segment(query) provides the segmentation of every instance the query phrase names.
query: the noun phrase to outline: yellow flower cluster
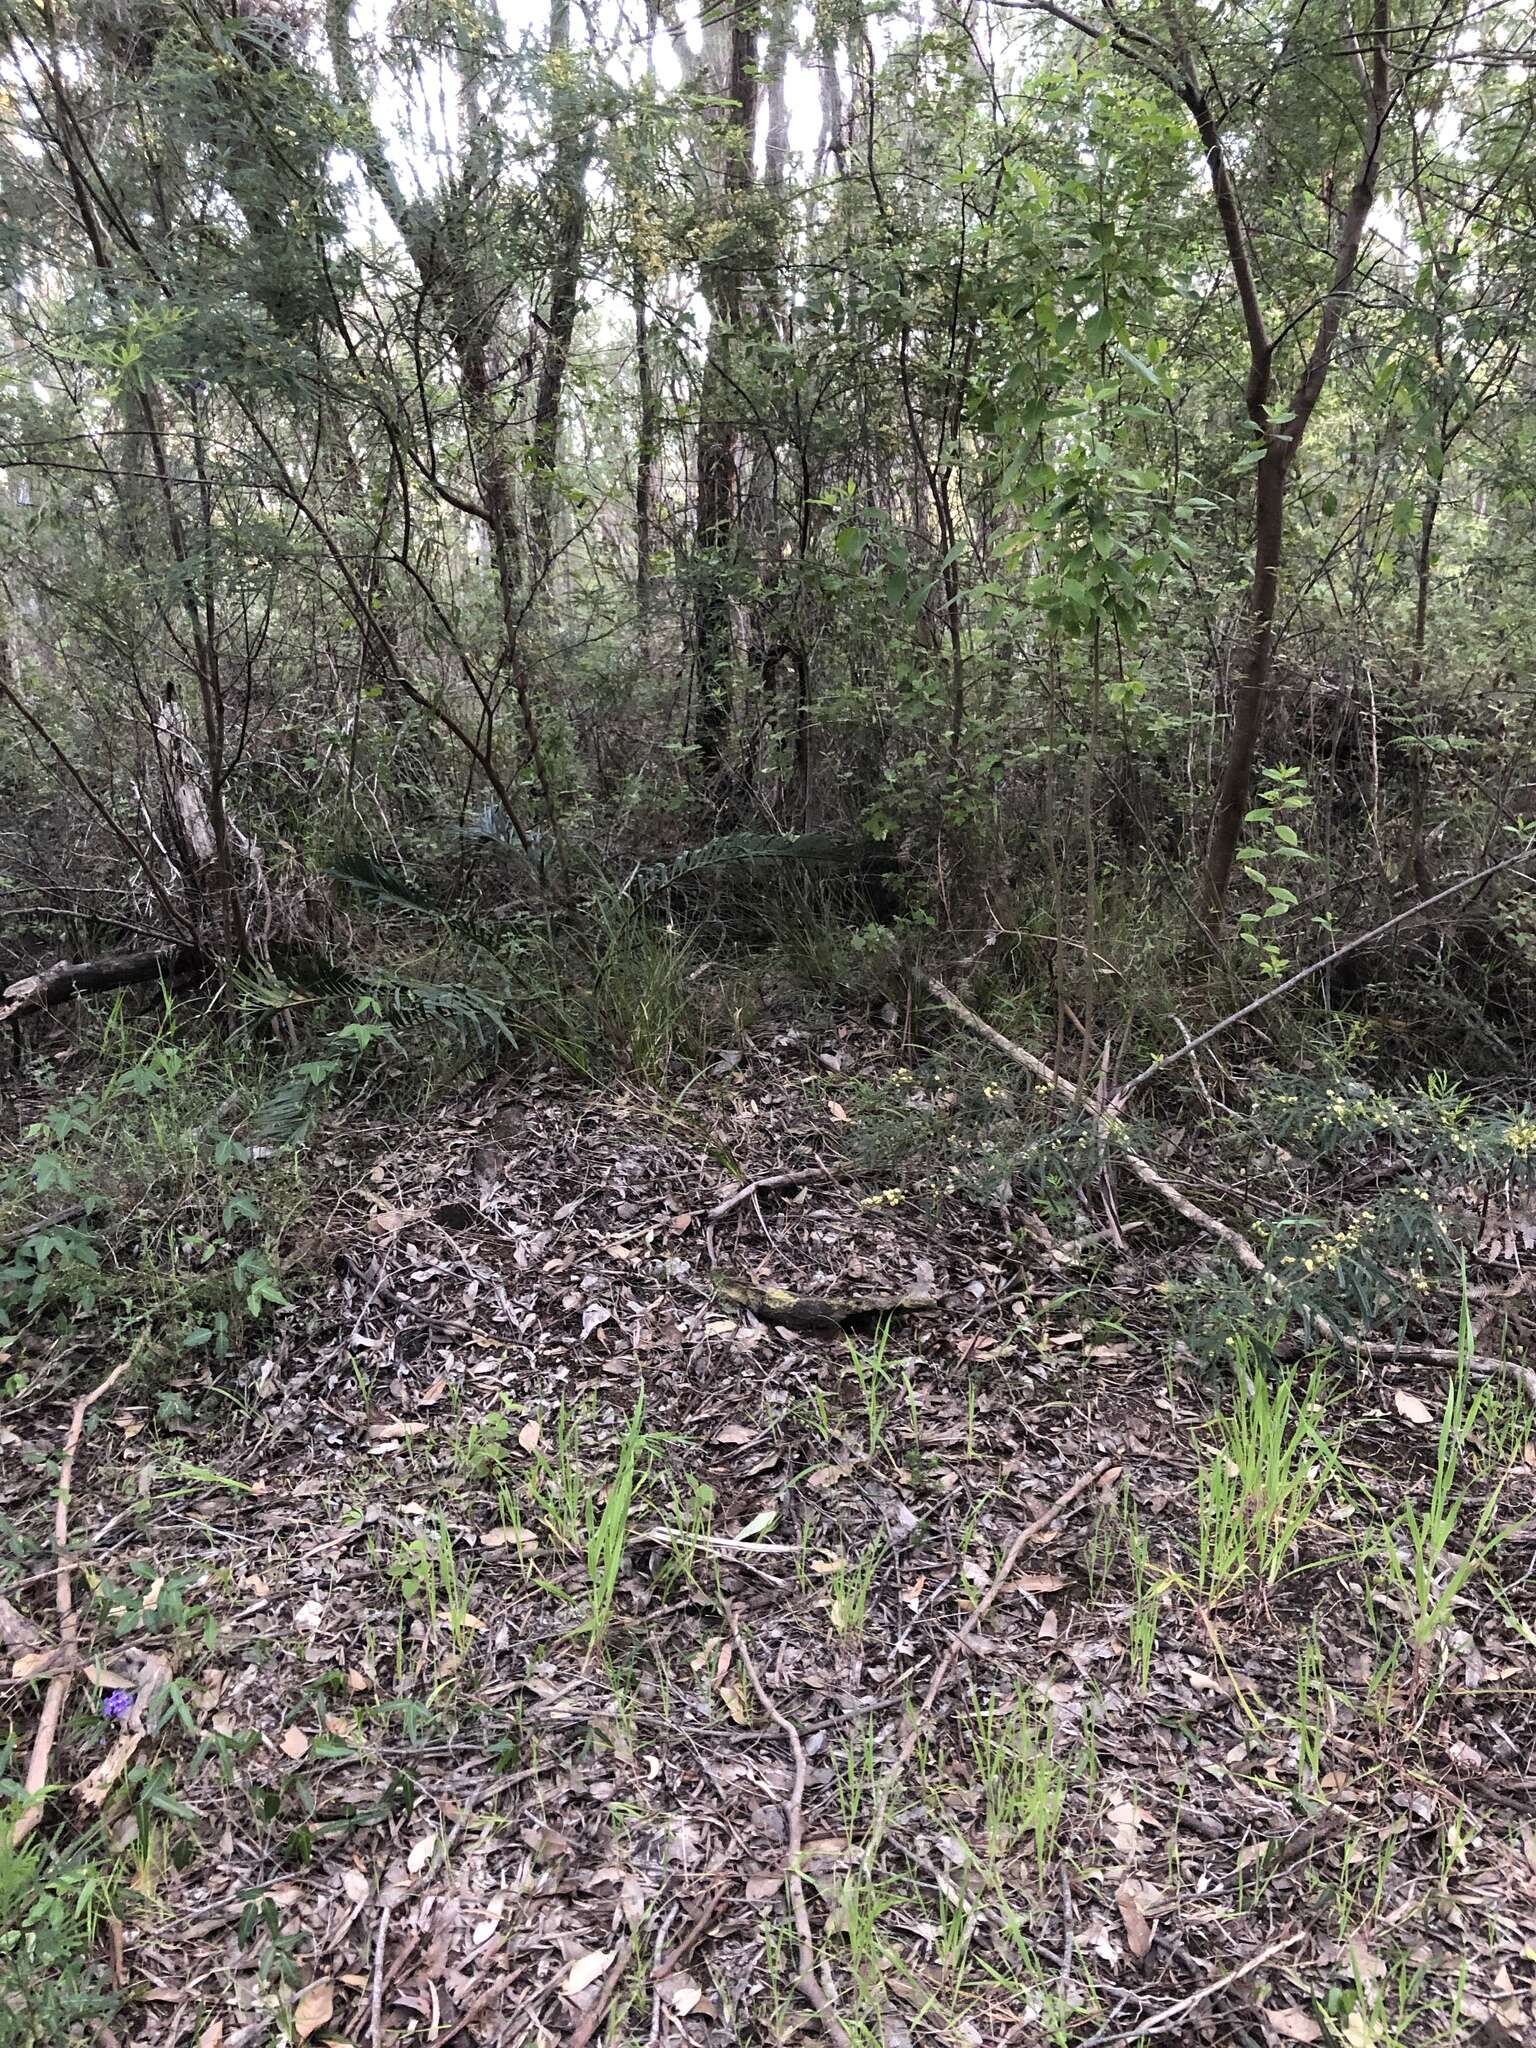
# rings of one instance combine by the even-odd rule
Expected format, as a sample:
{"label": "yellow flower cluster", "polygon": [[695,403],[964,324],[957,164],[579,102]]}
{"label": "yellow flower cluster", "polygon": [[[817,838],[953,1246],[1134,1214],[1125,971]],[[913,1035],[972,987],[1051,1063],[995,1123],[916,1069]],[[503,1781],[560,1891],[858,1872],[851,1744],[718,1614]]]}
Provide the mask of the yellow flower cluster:
{"label": "yellow flower cluster", "polygon": [[1360,1211],[1354,1219],[1334,1233],[1314,1240],[1308,1253],[1300,1256],[1287,1254],[1280,1261],[1281,1267],[1292,1267],[1309,1274],[1322,1269],[1336,1268],[1348,1255],[1360,1249],[1366,1227],[1374,1220],[1374,1211],[1368,1208]]}

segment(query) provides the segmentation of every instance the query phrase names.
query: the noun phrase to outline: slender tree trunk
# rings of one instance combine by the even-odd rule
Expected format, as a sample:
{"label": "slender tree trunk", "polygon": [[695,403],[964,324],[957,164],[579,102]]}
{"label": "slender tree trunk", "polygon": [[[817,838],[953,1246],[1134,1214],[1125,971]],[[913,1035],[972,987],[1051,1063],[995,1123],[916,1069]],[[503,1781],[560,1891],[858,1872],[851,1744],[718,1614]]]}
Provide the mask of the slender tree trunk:
{"label": "slender tree trunk", "polygon": [[759,99],[758,51],[759,21],[755,0],[738,0],[728,27],[720,128],[721,229],[717,250],[704,265],[701,283],[711,322],[700,394],[696,461],[695,594],[695,738],[703,771],[722,806],[725,747],[729,735],[735,660],[732,582],[738,559],[740,478],[736,343],[742,327],[745,284],[750,265],[743,243],[749,231],[746,204],[754,184],[754,147]]}
{"label": "slender tree trunk", "polygon": [[558,495],[558,449],[565,383],[580,300],[581,264],[587,221],[586,179],[592,145],[577,87],[570,75],[570,0],[552,0],[548,48],[556,118],[553,163],[549,186],[555,218],[555,241],[540,369],[536,389],[529,452],[530,478],[530,570],[536,586],[547,576],[552,558],[556,499]]}
{"label": "slender tree trunk", "polygon": [[643,637],[647,631],[653,607],[652,569],[657,466],[660,447],[660,418],[651,351],[646,277],[641,259],[637,255],[632,264],[631,287],[634,321],[638,415],[636,441],[635,502],[636,549],[636,603]]}
{"label": "slender tree trunk", "polygon": [[1218,916],[1223,907],[1249,801],[1254,764],[1272,684],[1276,616],[1278,608],[1288,475],[1283,448],[1273,443],[1256,471],[1255,539],[1247,637],[1239,666],[1227,747],[1213,809],[1204,880],[1206,910]]}
{"label": "slender tree trunk", "polygon": [[[1422,509],[1416,555],[1416,593],[1410,681],[1412,699],[1416,710],[1422,699],[1432,574],[1434,537],[1441,500],[1441,485],[1438,478],[1430,483]],[[1433,892],[1434,884],[1426,858],[1425,835],[1428,801],[1429,765],[1426,751],[1418,749],[1411,764],[1408,865],[1414,888],[1422,896]]]}
{"label": "slender tree trunk", "polygon": [[1265,451],[1255,473],[1254,549],[1247,635],[1225,757],[1212,812],[1201,891],[1202,910],[1210,924],[1219,923],[1224,914],[1235,854],[1250,800],[1253,770],[1271,691],[1289,475],[1327,381],[1340,328],[1353,289],[1364,233],[1374,201],[1391,92],[1389,41],[1391,0],[1373,0],[1371,29],[1364,37],[1352,33],[1347,57],[1360,88],[1363,136],[1356,176],[1337,228],[1331,276],[1306,359],[1285,415],[1272,419],[1270,408],[1275,349],[1259,307],[1250,243],[1232,180],[1218,119],[1199,85],[1188,48],[1180,44],[1184,99],[1200,134],[1249,340],[1248,413]]}
{"label": "slender tree trunk", "polygon": [[[539,730],[537,710],[522,641],[525,610],[515,474],[504,423],[497,417],[494,295],[480,275],[470,247],[470,227],[463,218],[440,218],[404,195],[378,131],[351,40],[349,0],[326,0],[326,29],[338,90],[354,122],[352,145],[418,273],[425,295],[436,311],[458,367],[466,440],[479,501],[475,509],[489,538],[501,635],[499,674],[509,677],[527,760],[531,768],[561,870],[565,859],[558,809]],[[478,760],[495,761],[494,701],[484,708],[474,750]]]}

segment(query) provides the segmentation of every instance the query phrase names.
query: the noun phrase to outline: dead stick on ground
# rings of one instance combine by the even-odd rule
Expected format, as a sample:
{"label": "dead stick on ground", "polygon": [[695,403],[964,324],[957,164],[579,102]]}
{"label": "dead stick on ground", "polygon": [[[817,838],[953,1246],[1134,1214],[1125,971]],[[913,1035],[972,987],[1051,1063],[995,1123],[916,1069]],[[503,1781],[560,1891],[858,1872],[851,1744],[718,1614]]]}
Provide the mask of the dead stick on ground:
{"label": "dead stick on ground", "polygon": [[1095,2034],[1083,2044],[1083,2048],[1124,2048],[1126,2044],[1168,2032],[1184,2023],[1198,2008],[1301,1941],[1305,1936],[1298,1932],[1268,1946],[1224,1975],[1123,2032]]}
{"label": "dead stick on ground", "polygon": [[383,2030],[384,1971],[389,1927],[393,1909],[393,1901],[386,1901],[382,1906],[375,1940],[370,2001],[370,2048],[382,2048]]}
{"label": "dead stick on ground", "polygon": [[924,1722],[954,1670],[969,1634],[982,1622],[1008,1584],[1026,1545],[1035,1539],[1113,1469],[1116,1461],[1107,1457],[1077,1479],[1017,1535],[977,1607],[969,1615],[964,1625],[953,1634],[898,1752],[897,1769],[903,1768],[910,1759]]}
{"label": "dead stick on ground", "polygon": [[805,1750],[798,1728],[782,1713],[766,1689],[746,1646],[734,1611],[727,1605],[725,1612],[735,1649],[761,1707],[791,1746],[795,1775],[786,1808],[786,1852],[785,1883],[797,1935],[800,1966],[796,1986],[814,2009],[833,2048],[851,2048],[849,2036],[836,2015],[818,1977],[816,1952],[800,1866],[803,1832],[803,1803],[807,1771]]}
{"label": "dead stick on ground", "polygon": [[[940,979],[919,973],[916,978],[955,1018],[1005,1057],[1046,1084],[1093,1122],[1100,1132],[1120,1140],[1119,1162],[1186,1220],[1224,1245],[1246,1270],[1280,1288],[1281,1283],[1252,1244],[1239,1231],[1199,1207],[1151,1163],[1125,1146],[1126,1126],[1113,1108],[1106,1109],[1084,1095],[1041,1059],[996,1030],[959,999]],[[1536,1401],[1536,1369],[1503,1359],[1478,1354],[1463,1360],[1455,1347],[1417,1346],[1355,1338],[1314,1312],[1312,1326],[1326,1339],[1363,1357],[1434,1364],[1454,1369],[1464,1361],[1474,1373],[1510,1378]]]}
{"label": "dead stick on ground", "polygon": [[83,1431],[86,1412],[126,1373],[136,1354],[130,1353],[98,1385],[75,1401],[64,1443],[56,1496],[54,1521],[56,1594],[60,1654],[68,1661],[49,1681],[24,1783],[25,1805],[13,1827],[12,1848],[21,1846],[40,1822],[53,1746],[74,1674],[77,1644],[71,1568],[68,1553],[68,1514],[74,1462]]}
{"label": "dead stick on ground", "polygon": [[785,1171],[746,1182],[720,1201],[707,1212],[706,1222],[718,1223],[737,1208],[761,1192],[791,1186],[805,1185],[837,1177],[837,1168],[820,1165],[799,1170]]}

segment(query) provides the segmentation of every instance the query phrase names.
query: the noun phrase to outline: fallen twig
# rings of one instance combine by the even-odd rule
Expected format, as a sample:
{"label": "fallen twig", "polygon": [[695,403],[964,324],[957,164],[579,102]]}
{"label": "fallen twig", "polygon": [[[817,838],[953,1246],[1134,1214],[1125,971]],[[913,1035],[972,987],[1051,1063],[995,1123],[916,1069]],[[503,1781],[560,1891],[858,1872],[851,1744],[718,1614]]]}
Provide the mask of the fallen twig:
{"label": "fallen twig", "polygon": [[[940,979],[919,973],[916,978],[952,1015],[1006,1058],[1045,1083],[1094,1123],[1102,1135],[1113,1135],[1120,1144],[1116,1157],[1131,1173],[1185,1219],[1224,1245],[1247,1271],[1272,1283],[1278,1293],[1283,1283],[1244,1234],[1198,1206],[1150,1162],[1128,1148],[1126,1128],[1113,1103],[1107,1109],[1083,1093],[1043,1061],[996,1030],[958,998]],[[1464,1363],[1474,1374],[1510,1378],[1536,1401],[1536,1369],[1510,1360],[1475,1354],[1465,1359],[1456,1347],[1406,1345],[1351,1336],[1314,1311],[1311,1325],[1327,1340],[1366,1358],[1397,1359],[1444,1366],[1453,1370]]]}
{"label": "fallen twig", "polygon": [[922,1728],[923,1718],[931,1711],[954,1669],[965,1646],[967,1637],[985,1618],[1011,1578],[1025,1546],[1046,1529],[1114,1469],[1115,1461],[1106,1457],[1071,1483],[1045,1510],[1019,1531],[976,1608],[969,1614],[964,1624],[953,1634],[897,1754],[897,1769],[909,1762]]}
{"label": "fallen twig", "polygon": [[766,1689],[746,1646],[734,1611],[727,1605],[725,1612],[736,1652],[762,1709],[787,1738],[794,1762],[794,1777],[786,1808],[785,1882],[798,1942],[799,1970],[795,1985],[815,2011],[833,2048],[851,2048],[849,2036],[837,2016],[817,1974],[817,1960],[800,1863],[803,1835],[803,1803],[807,1771],[805,1750],[798,1728],[782,1713]]}
{"label": "fallen twig", "polygon": [[675,1943],[654,1964],[651,1973],[653,1980],[662,1981],[680,1970],[717,1915],[727,1894],[728,1887],[724,1880],[717,1880]]}
{"label": "fallen twig", "polygon": [[1082,2048],[1123,2048],[1126,2044],[1168,2032],[1181,2025],[1198,2008],[1304,1939],[1302,1931],[1267,1946],[1229,1972],[1125,2030],[1095,2034],[1082,2044]]}
{"label": "fallen twig", "polygon": [[869,1867],[883,1837],[890,1800],[921,1735],[925,1721],[952,1674],[973,1628],[986,1616],[1006,1586],[1025,1547],[1113,1470],[1115,1461],[1107,1457],[1072,1482],[1050,1505],[1019,1531],[975,1610],[951,1636],[921,1703],[912,1717],[895,1757],[877,1784],[863,1860]]}
{"label": "fallen twig", "polygon": [[384,1971],[389,1927],[393,1909],[393,1901],[387,1900],[382,1905],[374,1946],[370,2003],[370,2048],[382,2048],[383,2030]]}
{"label": "fallen twig", "polygon": [[784,1171],[745,1182],[717,1203],[707,1212],[706,1221],[712,1224],[722,1220],[740,1206],[761,1193],[785,1187],[804,1185],[838,1177],[840,1169],[823,1165],[816,1165],[804,1168]]}
{"label": "fallen twig", "polygon": [[25,1804],[12,1829],[12,1848],[20,1847],[40,1823],[52,1752],[63,1710],[73,1681],[78,1639],[68,1547],[68,1514],[74,1462],[88,1410],[112,1388],[130,1366],[136,1354],[131,1352],[96,1386],[76,1400],[64,1441],[54,1515],[56,1602],[59,1624],[59,1650],[66,1662],[50,1679],[24,1780]]}

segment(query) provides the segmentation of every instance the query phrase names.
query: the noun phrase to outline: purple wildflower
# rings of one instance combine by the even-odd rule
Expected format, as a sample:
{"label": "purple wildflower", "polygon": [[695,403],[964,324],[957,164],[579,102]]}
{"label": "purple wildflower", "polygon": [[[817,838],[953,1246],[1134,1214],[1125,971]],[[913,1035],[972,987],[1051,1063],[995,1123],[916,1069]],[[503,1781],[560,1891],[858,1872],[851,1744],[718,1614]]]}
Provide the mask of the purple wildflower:
{"label": "purple wildflower", "polygon": [[108,1721],[119,1723],[124,1722],[135,1704],[134,1694],[124,1690],[114,1690],[106,1696],[102,1704],[102,1713]]}

